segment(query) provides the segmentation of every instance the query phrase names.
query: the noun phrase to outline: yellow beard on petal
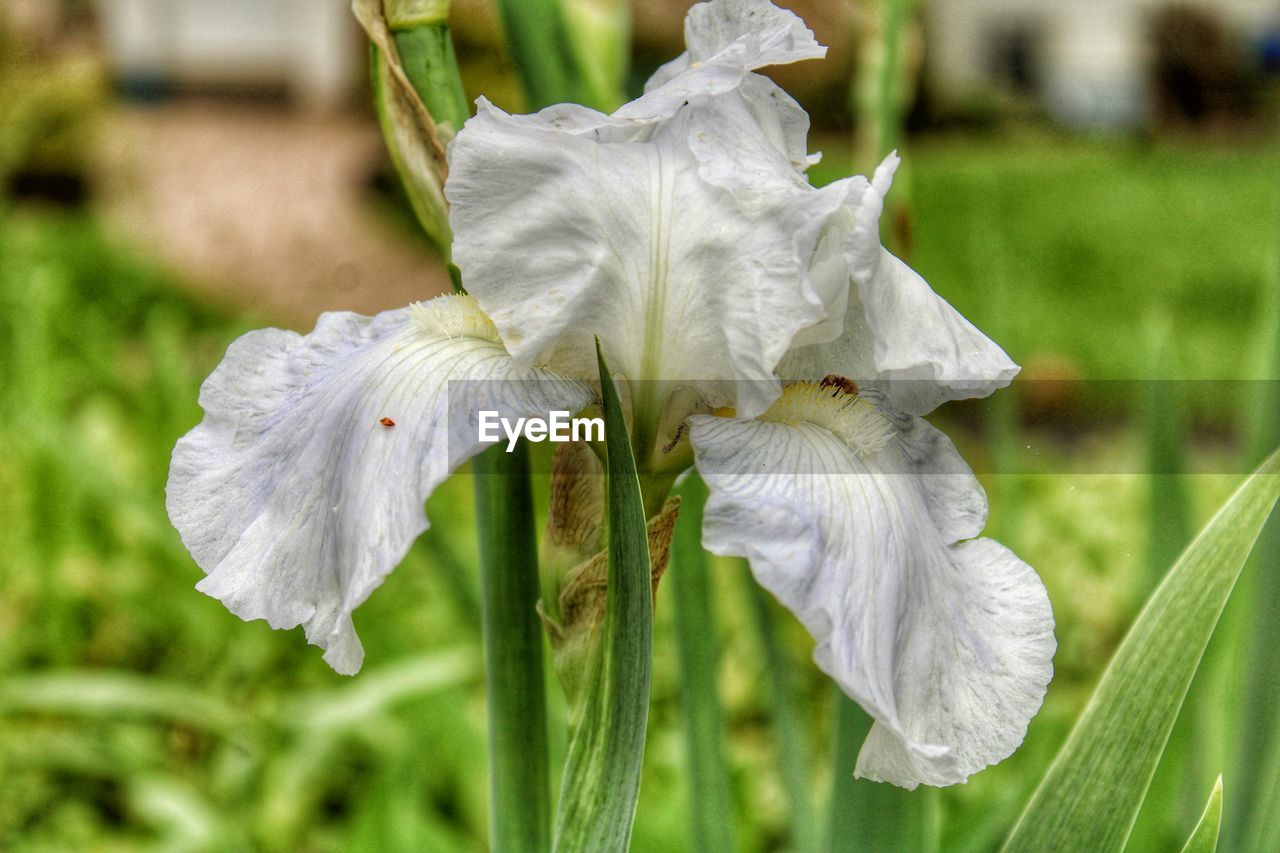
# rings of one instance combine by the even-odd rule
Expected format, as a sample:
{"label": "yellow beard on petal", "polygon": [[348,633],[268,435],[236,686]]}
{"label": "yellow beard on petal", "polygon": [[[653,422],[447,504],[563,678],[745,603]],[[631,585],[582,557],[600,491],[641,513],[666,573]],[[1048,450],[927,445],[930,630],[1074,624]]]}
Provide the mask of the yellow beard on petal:
{"label": "yellow beard on petal", "polygon": [[871,404],[859,396],[855,383],[836,377],[829,377],[821,382],[801,382],[786,386],[781,395],[759,419],[763,421],[794,425],[806,423],[825,428],[839,437],[858,455],[864,457],[879,453],[896,433],[892,423]]}
{"label": "yellow beard on petal", "polygon": [[496,327],[472,296],[464,294],[445,294],[425,302],[412,303],[405,309],[419,330],[429,335],[451,338],[467,337],[485,340],[498,344],[502,342]]}

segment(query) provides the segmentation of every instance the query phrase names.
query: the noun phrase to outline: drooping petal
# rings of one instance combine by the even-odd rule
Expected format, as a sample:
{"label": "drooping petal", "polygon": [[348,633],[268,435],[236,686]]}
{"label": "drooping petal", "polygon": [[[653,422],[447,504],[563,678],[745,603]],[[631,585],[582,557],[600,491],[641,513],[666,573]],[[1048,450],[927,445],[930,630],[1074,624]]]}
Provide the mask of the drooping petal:
{"label": "drooping petal", "polygon": [[814,661],[877,720],[859,756],[858,775],[907,787],[954,784],[1009,755],[1020,743],[1050,681],[1054,647],[1052,615],[1043,585],[1029,566],[992,539],[972,539],[985,523],[986,497],[948,439],[919,419],[892,420],[864,400],[806,383],[791,387],[760,421],[697,415],[689,420],[697,467],[710,488],[702,538],[713,553],[748,557],[756,578],[799,618],[817,641]]}
{"label": "drooping petal", "polygon": [[237,340],[200,390],[204,419],[175,447],[167,489],[167,510],[190,553],[207,575],[197,586],[243,619],[266,619],[274,629],[304,625],[308,641],[326,649],[325,659],[338,673],[355,673],[364,657],[350,615],[382,581],[428,524],[423,501],[451,472],[481,448],[473,419],[480,408],[517,416],[583,408],[592,396],[584,386],[532,369],[516,370],[489,322],[468,296],[445,296],[431,302],[369,318],[349,313],[325,313],[308,336],[270,328],[250,333]]}
{"label": "drooping petal", "polygon": [[893,408],[913,414],[926,414],[947,400],[982,397],[1009,383],[1019,369],[1002,350],[931,289],[921,276],[882,247],[879,236],[879,221],[898,158],[892,154],[877,170],[872,182],[864,187],[850,206],[854,222],[846,247],[853,284],[839,339],[802,347],[791,352],[779,370],[788,379],[812,379],[834,372],[853,378],[861,385],[880,388]]}

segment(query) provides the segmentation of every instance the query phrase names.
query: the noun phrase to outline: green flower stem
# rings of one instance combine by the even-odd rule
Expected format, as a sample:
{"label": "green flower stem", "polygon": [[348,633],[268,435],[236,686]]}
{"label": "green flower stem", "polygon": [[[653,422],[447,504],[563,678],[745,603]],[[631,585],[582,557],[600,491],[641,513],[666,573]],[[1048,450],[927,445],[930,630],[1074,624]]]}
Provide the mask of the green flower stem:
{"label": "green flower stem", "polygon": [[504,27],[508,49],[522,83],[529,110],[536,110],[555,103],[582,102],[581,87],[563,10],[559,0],[497,0],[497,5]]}
{"label": "green flower stem", "polygon": [[463,87],[448,24],[443,22],[398,29],[393,21],[391,27],[397,49],[406,75],[436,123],[445,143],[457,133],[471,114]]}
{"label": "green flower stem", "polygon": [[812,789],[808,763],[809,751],[803,736],[790,676],[793,669],[777,635],[775,610],[768,593],[757,584],[743,560],[741,572],[746,586],[765,663],[765,673],[768,684],[769,709],[775,735],[783,783],[791,813],[790,828],[793,849],[805,853],[817,850],[818,838],[810,795]]}
{"label": "green flower stem", "polygon": [[630,11],[628,0],[561,0],[566,29],[569,37],[569,45],[586,105],[610,113],[625,101],[624,86],[629,65]]}
{"label": "green flower stem", "polygon": [[479,538],[489,738],[490,802],[490,846],[494,851],[541,851],[549,849],[551,814],[541,623],[536,611],[539,587],[528,450],[521,445],[511,454],[502,447],[492,447],[474,459],[476,512]]}
{"label": "green flower stem", "polygon": [[674,604],[680,667],[680,680],[690,778],[692,849],[709,853],[734,851],[731,781],[723,750],[723,715],[718,694],[717,635],[710,582],[708,556],[701,546],[701,530],[707,487],[696,474],[691,474],[679,490],[681,506],[671,553],[672,564],[667,574]]}

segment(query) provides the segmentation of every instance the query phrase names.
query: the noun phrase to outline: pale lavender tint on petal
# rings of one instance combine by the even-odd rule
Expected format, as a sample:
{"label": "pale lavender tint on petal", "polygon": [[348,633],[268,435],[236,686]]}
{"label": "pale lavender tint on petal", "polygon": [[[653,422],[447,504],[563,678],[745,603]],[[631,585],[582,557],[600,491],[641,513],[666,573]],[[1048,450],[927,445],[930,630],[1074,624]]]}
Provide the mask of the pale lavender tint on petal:
{"label": "pale lavender tint on petal", "polygon": [[[348,313],[325,313],[308,336],[270,328],[252,332],[235,341],[199,393],[205,417],[175,448],[167,488],[167,509],[187,548],[207,575],[197,586],[243,619],[266,619],[273,628],[304,627],[308,641],[326,649],[325,660],[341,674],[355,673],[364,656],[350,616],[403,557],[416,537],[428,527],[423,501],[454,469],[478,450],[476,431],[463,429],[449,413],[485,408],[526,415],[583,407],[591,396],[586,387],[532,370],[513,370],[509,356],[491,336],[469,334],[468,322],[433,329],[403,309],[370,318]],[[464,297],[441,297],[422,311],[483,317]],[[463,380],[464,399],[449,400],[450,380]]]}
{"label": "pale lavender tint on petal", "polygon": [[689,420],[698,469],[710,488],[703,533],[704,546],[717,554],[747,557],[757,580],[794,613],[816,639],[815,662],[877,720],[859,756],[858,775],[906,787],[951,785],[1008,756],[1020,744],[1051,680],[1054,646],[1052,613],[1043,585],[1032,569],[999,543],[977,537],[986,519],[986,497],[947,438],[918,418],[889,418],[894,435],[880,451],[861,454],[821,425],[698,416]]}

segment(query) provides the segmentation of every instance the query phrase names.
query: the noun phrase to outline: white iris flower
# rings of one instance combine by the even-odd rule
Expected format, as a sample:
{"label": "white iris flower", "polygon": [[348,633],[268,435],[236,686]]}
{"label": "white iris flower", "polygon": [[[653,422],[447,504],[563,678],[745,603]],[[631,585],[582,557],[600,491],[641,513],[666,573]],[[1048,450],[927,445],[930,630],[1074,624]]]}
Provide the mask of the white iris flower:
{"label": "white iris flower", "polygon": [[713,0],[692,7],[685,25],[687,52],[655,73],[643,96],[609,116],[572,104],[512,117],[485,101],[449,147],[453,255],[470,293],[378,315],[325,314],[310,335],[263,329],[237,341],[201,390],[205,419],[176,446],[167,494],[170,516],[206,577],[198,586],[244,619],[264,618],[276,629],[301,625],[337,672],[355,673],[364,657],[350,617],[428,525],[423,506],[431,491],[483,446],[447,413],[493,409],[528,417],[590,406],[596,336],[628,395],[633,439],[642,475],[672,478],[693,459],[710,489],[703,535],[708,550],[747,558],[757,579],[799,618],[817,642],[814,660],[877,720],[858,759],[859,775],[908,787],[953,784],[1010,754],[1020,742],[1052,676],[1053,621],[1045,590],[1032,569],[994,540],[977,539],[988,511],[984,492],[949,440],[919,417],[946,400],[985,395],[1009,382],[1018,367],[879,242],[878,221],[897,159],[891,156],[869,181],[859,175],[816,189],[806,180],[808,117],[793,99],[754,69],[825,55],[800,19],[761,0]]}

